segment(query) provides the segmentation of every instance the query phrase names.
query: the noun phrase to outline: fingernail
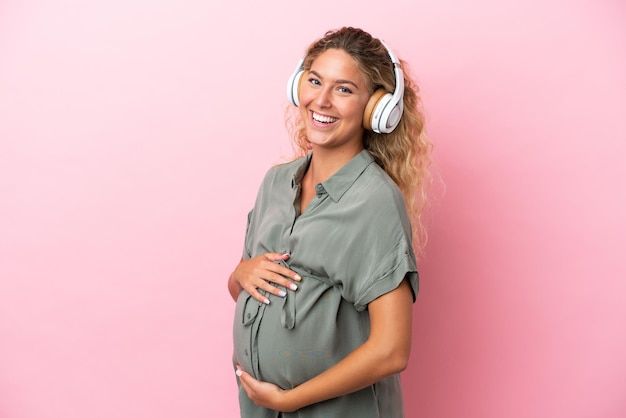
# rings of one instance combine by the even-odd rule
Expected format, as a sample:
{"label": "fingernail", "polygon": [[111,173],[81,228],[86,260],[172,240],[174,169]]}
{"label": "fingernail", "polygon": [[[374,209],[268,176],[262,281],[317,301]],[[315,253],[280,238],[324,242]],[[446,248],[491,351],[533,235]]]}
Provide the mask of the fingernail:
{"label": "fingernail", "polygon": [[291,255],[288,253],[283,253],[282,256],[285,257],[285,256],[289,257]]}
{"label": "fingernail", "polygon": [[286,292],[281,290],[279,293],[280,298],[281,297],[285,297],[286,296]]}
{"label": "fingernail", "polygon": [[243,372],[240,370],[236,370],[236,372],[235,372],[238,377],[242,376]]}
{"label": "fingernail", "polygon": [[295,274],[294,277],[295,280],[300,281],[301,281],[302,278],[301,277],[299,274]]}
{"label": "fingernail", "polygon": [[294,291],[298,289],[298,286],[296,284],[292,283],[290,286],[291,290],[295,290]]}
{"label": "fingernail", "polygon": [[267,305],[271,304],[270,303],[270,300],[266,298],[267,299],[264,299],[263,303]]}

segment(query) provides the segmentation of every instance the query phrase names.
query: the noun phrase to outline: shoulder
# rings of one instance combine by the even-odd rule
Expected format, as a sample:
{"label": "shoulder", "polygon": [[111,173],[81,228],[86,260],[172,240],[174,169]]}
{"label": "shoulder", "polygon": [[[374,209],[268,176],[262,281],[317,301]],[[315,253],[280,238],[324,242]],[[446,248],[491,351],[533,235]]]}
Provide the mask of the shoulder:
{"label": "shoulder", "polygon": [[391,178],[378,164],[374,162],[368,166],[360,178],[357,187],[358,192],[368,203],[393,207],[397,210],[404,211],[405,205],[402,193],[398,186]]}
{"label": "shoulder", "polygon": [[378,225],[381,229],[381,236],[389,233],[394,235],[398,233],[405,236],[411,236],[411,222],[407,212],[404,197],[398,186],[384,170],[377,163],[371,163],[362,174],[352,189],[351,197],[358,205],[362,218],[371,225]]}
{"label": "shoulder", "polygon": [[262,187],[269,187],[277,183],[277,182],[282,183],[286,181],[290,184],[294,176],[302,165],[306,157],[298,157],[298,158],[282,163],[277,164],[269,168],[265,174],[262,183]]}
{"label": "shoulder", "polygon": [[297,157],[297,158],[290,160],[286,162],[276,164],[269,168],[266,174],[266,178],[268,177],[285,176],[293,176],[302,165],[307,157]]}

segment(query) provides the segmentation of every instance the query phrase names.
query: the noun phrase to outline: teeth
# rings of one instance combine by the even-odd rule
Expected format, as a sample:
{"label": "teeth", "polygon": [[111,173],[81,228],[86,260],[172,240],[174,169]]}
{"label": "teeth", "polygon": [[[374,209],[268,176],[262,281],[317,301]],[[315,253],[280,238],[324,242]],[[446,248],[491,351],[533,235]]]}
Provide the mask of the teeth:
{"label": "teeth", "polygon": [[315,121],[323,123],[332,123],[338,120],[338,118],[335,118],[318,114],[314,112],[313,112],[312,116]]}

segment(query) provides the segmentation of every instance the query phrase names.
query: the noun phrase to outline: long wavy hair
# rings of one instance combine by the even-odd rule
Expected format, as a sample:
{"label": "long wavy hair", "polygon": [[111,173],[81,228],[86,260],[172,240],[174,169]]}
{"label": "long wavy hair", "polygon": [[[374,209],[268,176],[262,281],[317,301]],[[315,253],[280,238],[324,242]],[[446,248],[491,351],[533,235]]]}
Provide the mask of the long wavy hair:
{"label": "long wavy hair", "polygon": [[[423,216],[428,206],[428,191],[432,182],[430,171],[432,145],[424,130],[424,117],[419,96],[418,86],[410,76],[410,69],[405,61],[399,59],[404,75],[404,111],[398,126],[389,134],[380,134],[366,130],[363,139],[364,147],[371,153],[375,160],[393,180],[398,186],[404,197],[406,208],[412,223],[414,244],[417,253],[421,253],[426,243],[427,233]],[[344,27],[338,30],[329,31],[321,38],[312,43],[308,48],[304,60],[304,69],[308,70],[316,58],[328,49],[341,49],[352,57],[367,81],[370,94],[381,87],[392,93],[395,87],[394,68],[386,48],[380,41],[361,29],[350,27]],[[293,139],[297,156],[305,155],[312,148],[306,134],[304,123],[293,105],[287,109],[287,126]]]}

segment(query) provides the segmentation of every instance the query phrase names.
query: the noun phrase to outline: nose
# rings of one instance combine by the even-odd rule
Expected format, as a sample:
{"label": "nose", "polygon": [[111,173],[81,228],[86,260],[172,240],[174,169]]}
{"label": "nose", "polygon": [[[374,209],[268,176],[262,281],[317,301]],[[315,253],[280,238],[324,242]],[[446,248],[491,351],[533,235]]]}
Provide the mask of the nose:
{"label": "nose", "polygon": [[315,100],[316,105],[320,107],[321,108],[326,108],[331,106],[331,92],[329,87],[324,86],[324,87],[318,90]]}

